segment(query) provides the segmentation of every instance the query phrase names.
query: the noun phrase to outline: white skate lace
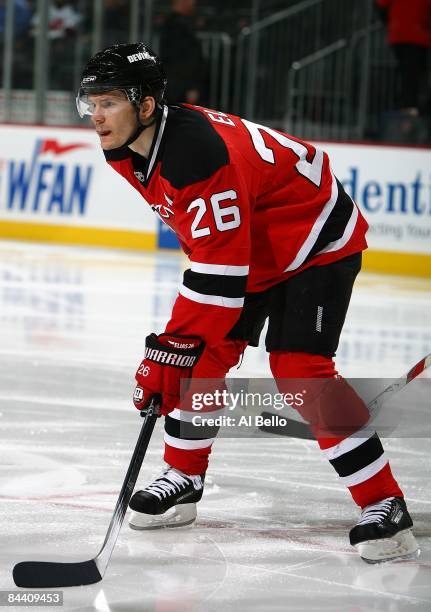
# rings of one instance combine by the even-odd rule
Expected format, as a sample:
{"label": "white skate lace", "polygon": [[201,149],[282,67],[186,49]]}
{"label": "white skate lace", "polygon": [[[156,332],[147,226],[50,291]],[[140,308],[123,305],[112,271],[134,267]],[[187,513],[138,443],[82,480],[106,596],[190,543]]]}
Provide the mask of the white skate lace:
{"label": "white skate lace", "polygon": [[367,506],[363,509],[360,520],[356,525],[362,525],[370,523],[382,523],[386,517],[391,508],[393,497],[389,497],[376,504]]}
{"label": "white skate lace", "polygon": [[167,496],[168,494],[173,493],[181,492],[191,481],[195,489],[198,490],[202,488],[202,478],[198,475],[186,475],[172,468],[167,468],[153,483],[146,487],[145,491],[150,493],[161,499]]}

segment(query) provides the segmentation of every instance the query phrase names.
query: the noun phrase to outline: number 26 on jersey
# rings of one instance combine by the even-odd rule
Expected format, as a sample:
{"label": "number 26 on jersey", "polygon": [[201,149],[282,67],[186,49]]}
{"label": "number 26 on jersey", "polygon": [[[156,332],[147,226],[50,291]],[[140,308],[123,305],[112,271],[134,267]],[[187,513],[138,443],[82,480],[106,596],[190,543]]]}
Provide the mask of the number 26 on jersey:
{"label": "number 26 on jersey", "polygon": [[197,209],[196,213],[191,225],[191,232],[192,238],[200,238],[211,234],[211,228],[207,214],[212,215],[217,231],[223,232],[234,229],[240,226],[241,220],[239,206],[228,203],[238,199],[236,191],[232,189],[224,192],[214,194],[210,197],[208,202],[203,198],[198,198],[191,202],[187,209],[187,214]]}

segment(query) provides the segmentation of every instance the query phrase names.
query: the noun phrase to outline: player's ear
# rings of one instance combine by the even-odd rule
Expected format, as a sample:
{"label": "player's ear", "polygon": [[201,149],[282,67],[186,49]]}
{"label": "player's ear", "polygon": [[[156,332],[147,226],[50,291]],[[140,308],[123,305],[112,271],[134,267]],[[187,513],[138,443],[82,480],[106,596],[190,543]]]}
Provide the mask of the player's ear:
{"label": "player's ear", "polygon": [[155,111],[156,104],[154,98],[150,96],[146,96],[141,102],[140,107],[140,118],[141,122],[145,123],[149,119],[151,118]]}

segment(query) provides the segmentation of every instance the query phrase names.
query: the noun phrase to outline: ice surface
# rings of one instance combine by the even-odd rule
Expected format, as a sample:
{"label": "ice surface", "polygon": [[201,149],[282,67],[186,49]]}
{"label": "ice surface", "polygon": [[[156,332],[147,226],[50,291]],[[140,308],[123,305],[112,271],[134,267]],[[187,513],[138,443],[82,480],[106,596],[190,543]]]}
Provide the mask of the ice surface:
{"label": "ice surface", "polygon": [[[146,334],[162,331],[180,282],[184,261],[175,254],[136,254],[0,242],[0,424],[1,446],[0,479],[0,589],[13,589],[12,566],[20,560],[84,560],[94,557],[101,546],[138,433],[141,422],[130,401],[135,368],[141,358]],[[65,590],[63,610],[112,612],[153,611],[210,611],[334,610],[363,611],[431,610],[431,539],[430,444],[427,438],[385,440],[385,447],[406,494],[422,551],[420,559],[368,567],[348,544],[348,531],[359,513],[313,442],[273,437],[258,439],[220,439],[216,443],[196,526],[155,532],[134,532],[124,525],[104,580],[96,585]],[[362,274],[357,284],[336,361],[343,375],[397,377],[431,349],[431,282]],[[141,473],[142,484],[157,474],[161,467],[162,429],[159,423]],[[269,376],[267,357],[263,349],[249,349],[237,376]]]}

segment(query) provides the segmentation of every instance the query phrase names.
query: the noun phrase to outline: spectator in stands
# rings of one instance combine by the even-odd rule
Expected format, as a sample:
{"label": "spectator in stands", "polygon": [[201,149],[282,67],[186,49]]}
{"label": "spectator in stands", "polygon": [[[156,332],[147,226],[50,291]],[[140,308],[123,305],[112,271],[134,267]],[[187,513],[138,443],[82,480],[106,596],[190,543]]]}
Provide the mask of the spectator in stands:
{"label": "spectator in stands", "polygon": [[203,56],[201,45],[194,28],[193,18],[195,14],[196,0],[171,0],[171,12],[165,21],[161,29],[160,48],[160,55],[163,60],[168,77],[168,86],[167,97],[170,103],[181,102],[204,105],[206,101],[207,77],[206,63]]}
{"label": "spectator in stands", "polygon": [[[15,88],[27,88],[31,86],[32,76],[32,66],[28,60],[31,46],[29,43],[29,31],[32,15],[31,8],[27,0],[15,0],[14,5],[14,32],[13,47],[12,86]],[[5,0],[0,0],[0,88],[3,77],[3,63],[4,35],[6,15],[6,4]]]}
{"label": "spectator in stands", "polygon": [[[48,35],[51,41],[54,40],[64,40],[69,36],[74,36],[76,33],[76,29],[83,16],[75,9],[77,2],[72,0],[53,0],[49,8],[49,18]],[[33,19],[33,25],[36,32],[39,22],[39,16],[36,14]]]}
{"label": "spectator in stands", "polygon": [[427,59],[428,51],[431,47],[431,0],[375,0],[387,22],[388,30],[388,41],[394,52],[398,65],[401,83],[400,108],[407,115],[415,116],[419,115],[421,86],[425,84],[428,77],[427,67]]}
{"label": "spectator in stands", "polygon": [[[74,58],[75,42],[77,38],[78,26],[82,19],[82,15],[78,11],[76,7],[77,3],[76,0],[53,0],[49,8],[49,16],[48,35],[50,42],[50,56],[51,60],[49,89],[70,90],[74,88],[73,75],[74,77]],[[35,15],[33,19],[33,33],[35,34],[39,25],[39,16]]]}
{"label": "spectator in stands", "polygon": [[[27,1],[28,0],[15,0],[14,7],[14,35],[18,36],[25,32],[29,26],[32,15],[31,10]],[[6,14],[6,4],[5,0],[0,0],[0,34],[3,38]]]}

